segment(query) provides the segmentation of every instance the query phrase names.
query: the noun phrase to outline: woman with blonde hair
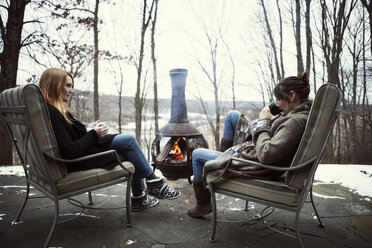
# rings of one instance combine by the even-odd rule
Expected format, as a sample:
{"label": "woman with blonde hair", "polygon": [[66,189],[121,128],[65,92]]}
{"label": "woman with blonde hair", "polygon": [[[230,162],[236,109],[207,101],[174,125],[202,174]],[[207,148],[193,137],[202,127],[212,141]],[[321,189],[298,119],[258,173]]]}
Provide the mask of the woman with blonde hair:
{"label": "woman with blonde hair", "polygon": [[[74,91],[74,78],[70,73],[56,68],[50,68],[43,72],[39,82],[39,86],[46,101],[50,115],[52,127],[55,134],[59,150],[62,158],[67,159],[72,159],[112,149],[116,150],[121,161],[130,161],[135,167],[132,184],[132,202],[131,207],[133,211],[139,211],[154,206],[158,204],[158,198],[163,199],[174,199],[180,196],[181,192],[168,186],[163,179],[156,176],[147,161],[138,143],[133,135],[127,134],[108,134],[108,125],[104,122],[96,121],[92,130],[88,131],[85,126],[73,115],[68,106],[71,97]],[[68,172],[80,171],[94,168],[98,168],[112,169],[116,164],[114,159],[110,154],[104,157],[96,158],[86,161],[66,164]],[[144,179],[146,180],[147,189],[145,192],[145,186]]]}

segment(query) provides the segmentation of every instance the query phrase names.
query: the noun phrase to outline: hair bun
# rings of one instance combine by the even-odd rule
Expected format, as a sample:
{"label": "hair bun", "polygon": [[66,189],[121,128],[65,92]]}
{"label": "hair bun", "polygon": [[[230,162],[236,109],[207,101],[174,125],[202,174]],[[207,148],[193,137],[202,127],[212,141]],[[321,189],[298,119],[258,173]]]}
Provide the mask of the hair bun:
{"label": "hair bun", "polygon": [[304,72],[303,74],[299,76],[303,82],[307,85],[309,85],[309,73],[308,72]]}

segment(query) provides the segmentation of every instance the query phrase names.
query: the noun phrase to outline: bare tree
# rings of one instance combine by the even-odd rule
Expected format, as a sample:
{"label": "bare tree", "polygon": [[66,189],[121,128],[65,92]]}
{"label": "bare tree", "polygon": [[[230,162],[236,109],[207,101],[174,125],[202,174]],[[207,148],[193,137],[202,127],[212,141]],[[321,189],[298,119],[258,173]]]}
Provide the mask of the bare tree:
{"label": "bare tree", "polygon": [[154,111],[154,117],[155,133],[159,133],[159,103],[158,96],[157,75],[157,68],[155,52],[155,35],[157,19],[158,5],[158,0],[155,0],[155,6],[154,13],[151,23],[152,21],[151,32],[151,57],[153,68],[153,79],[154,99],[153,107]]}
{"label": "bare tree", "polygon": [[152,0],[150,8],[148,8],[147,0],[143,0],[142,19],[141,33],[140,44],[140,48],[139,53],[138,64],[136,64],[137,68],[137,78],[135,100],[135,118],[136,128],[135,132],[137,141],[141,146],[141,129],[142,111],[144,104],[144,98],[141,97],[142,93],[141,88],[142,71],[144,55],[145,45],[145,35],[153,14],[153,10],[156,0]]}
{"label": "bare tree", "polygon": [[[262,9],[262,14],[256,14],[256,18],[261,26],[261,28],[257,35],[263,36],[263,40],[257,42],[253,49],[255,51],[261,51],[259,55],[254,55],[255,60],[254,64],[257,69],[256,73],[260,79],[259,81],[260,85],[260,92],[262,96],[262,103],[263,105],[267,104],[266,99],[271,102],[274,100],[273,89],[276,83],[282,79],[285,73],[285,68],[283,58],[283,33],[281,8],[278,0],[276,1],[276,5],[278,12],[278,20],[274,21],[278,23],[279,31],[278,29],[279,50],[277,49],[277,45],[274,38],[276,33],[273,30],[269,21],[269,15],[264,0],[259,0],[258,2]],[[291,10],[289,14],[293,14]],[[262,48],[258,46],[262,44]]]}
{"label": "bare tree", "polygon": [[94,14],[93,23],[94,43],[94,60],[93,58],[94,64],[94,76],[93,80],[94,88],[94,97],[93,102],[94,108],[93,106],[94,112],[94,121],[99,120],[99,98],[98,91],[99,93],[98,86],[98,72],[99,68],[98,61],[99,63],[98,57],[99,53],[98,40],[99,31],[98,33],[98,24],[99,20],[98,16],[99,4],[100,0],[95,0],[95,6],[93,16]]}
{"label": "bare tree", "polygon": [[[297,74],[300,74],[304,72],[303,60],[302,51],[301,29],[301,5],[300,0],[295,0],[295,5],[294,10],[292,5],[291,3],[290,9],[291,19],[294,36],[296,43],[296,47],[297,67]],[[305,19],[306,23],[306,28],[310,27],[310,23],[307,23],[309,19]],[[307,35],[307,42],[309,37]],[[306,29],[307,33],[308,29]],[[308,9],[305,10],[308,11]]]}
{"label": "bare tree", "polygon": [[231,86],[232,96],[233,108],[231,109],[236,109],[236,100],[235,83],[236,67],[235,65],[234,58],[233,58],[229,44],[226,44],[228,43],[224,41],[224,43],[228,52],[230,62],[231,62],[232,69],[231,82]]}
{"label": "bare tree", "polygon": [[[282,66],[282,69],[280,69],[280,64],[279,66],[277,51],[276,44],[274,40],[272,30],[269,21],[265,5],[264,0],[260,0],[260,4],[262,7],[263,12],[265,21],[267,34],[269,38],[271,47],[272,51],[273,49],[274,62],[276,74],[276,78],[279,82],[284,76],[282,72],[284,70]],[[279,6],[279,5],[280,4],[276,5]],[[281,9],[279,8],[278,8],[279,10]],[[282,36],[282,34],[279,35]],[[279,38],[282,39],[282,38],[283,37]]]}
{"label": "bare tree", "polygon": [[[361,11],[363,12],[362,24],[363,24],[362,47],[363,47],[362,52],[362,70],[363,74],[362,83],[362,119],[361,145],[362,144],[369,144],[369,149],[367,146],[366,152],[363,152],[365,158],[365,154],[371,154],[372,152],[372,143],[371,139],[372,125],[372,112],[370,108],[368,108],[369,104],[367,92],[368,91],[367,87],[367,68],[366,51],[367,41],[365,31],[367,28],[366,29],[365,11]],[[371,40],[368,41],[371,42]],[[366,163],[368,163],[367,160]]]}
{"label": "bare tree", "polygon": [[119,70],[119,79],[116,78],[117,73],[117,69],[116,68],[112,68],[112,72],[114,75],[114,80],[115,84],[118,94],[118,104],[119,108],[118,115],[118,121],[119,133],[122,133],[122,114],[123,110],[122,103],[122,99],[124,80],[123,62],[130,64],[132,60],[134,58],[130,56],[128,57],[123,57],[117,54],[111,58],[111,60],[114,59],[117,63],[117,67]]}
{"label": "bare tree", "polygon": [[[370,154],[372,151],[371,141],[372,125],[368,124],[371,119],[371,114],[367,112],[361,103],[368,99],[368,95],[364,95],[366,72],[365,68],[366,64],[365,51],[366,44],[365,37],[365,20],[363,11],[360,11],[356,1],[338,1],[334,0],[328,7],[329,2],[323,1],[320,2],[322,9],[322,25],[320,38],[327,74],[328,82],[335,84],[339,87],[343,96],[342,101],[342,111],[339,119],[336,124],[335,130],[331,138],[323,157],[329,162],[356,163],[364,163],[370,160]],[[360,77],[362,71],[364,75]]]}
{"label": "bare tree", "polygon": [[[0,78],[0,92],[6,89],[16,87],[19,55],[21,48],[28,45],[32,40],[32,34],[22,40],[22,31],[24,23],[24,16],[26,5],[31,2],[28,0],[20,0],[18,1],[12,1],[8,2],[8,5],[1,4],[0,9],[6,10],[7,16],[6,24],[4,18],[5,13],[0,15],[0,26],[2,51],[0,54],[0,63],[1,67]],[[0,165],[8,165],[12,164],[12,143],[6,129],[5,124],[2,118],[0,118]]]}
{"label": "bare tree", "polygon": [[[310,8],[311,0],[306,0],[305,20],[306,30],[306,54],[305,71],[309,72],[310,74],[311,58],[312,40],[312,35],[310,25]],[[314,88],[316,88],[315,85]],[[313,62],[314,64],[314,61]]]}
{"label": "bare tree", "polygon": [[[74,39],[75,34],[79,29],[71,27],[68,30],[57,26],[58,32],[53,37],[40,27],[40,31],[43,37],[31,47],[26,47],[27,56],[43,68],[58,67],[72,74],[75,79],[80,79],[80,81],[85,81],[87,80],[82,80],[86,74],[83,74],[91,64],[93,60],[93,56],[92,55],[94,50],[93,46],[87,45],[84,38],[84,35],[80,36],[80,39]],[[81,120],[87,121],[91,117],[87,114],[92,112],[88,110],[87,102],[90,89],[90,84],[82,87],[80,82],[80,91],[76,90],[71,100],[72,106],[74,110],[74,114]],[[30,80],[39,78],[39,75],[31,75]],[[40,56],[40,53],[46,55],[48,56]]]}
{"label": "bare tree", "polygon": [[[352,69],[350,72],[351,75],[349,88],[351,88],[351,98],[349,102],[350,104],[349,114],[347,119],[349,122],[350,129],[357,131],[357,117],[356,112],[357,114],[358,90],[358,75],[359,65],[363,51],[363,46],[358,44],[362,44],[362,37],[359,37],[363,27],[362,24],[364,22],[357,22],[356,25],[350,26],[347,27],[348,41],[350,42],[346,42],[346,47],[347,47],[352,59]],[[354,135],[351,135],[351,141],[354,145],[350,147],[349,151],[351,154],[355,154],[355,157],[360,157],[360,153],[361,151],[358,136]],[[344,106],[345,110],[348,106]]]}
{"label": "bare tree", "polygon": [[[353,9],[354,9],[356,2],[353,0],[351,0],[349,5],[347,5],[348,1],[346,0],[332,0],[332,8],[329,8],[326,0],[320,0],[320,4],[322,9],[322,32],[320,36],[321,38],[321,44],[325,61],[326,61],[328,78],[329,83],[336,84],[334,85],[340,86],[339,78],[338,73],[339,73],[340,57],[342,50],[343,40],[345,31],[349,21]],[[330,12],[331,9],[334,12]]]}
{"label": "bare tree", "polygon": [[303,64],[302,54],[301,43],[301,11],[300,0],[296,0],[296,23],[295,36],[297,52],[297,70],[298,74],[303,73],[304,69]]}
{"label": "bare tree", "polygon": [[[283,26],[281,10],[279,3],[279,0],[277,0],[276,3],[278,12],[279,22],[279,38],[280,42],[279,45],[280,63],[281,72],[281,76],[283,79],[285,74],[284,70],[283,53]],[[281,78],[277,79],[280,80],[280,79]]]}
{"label": "bare tree", "polygon": [[121,62],[120,57],[117,57],[117,62],[119,70],[120,79],[119,82],[115,82],[119,96],[118,97],[119,108],[118,115],[118,119],[119,133],[122,133],[122,95],[124,79],[123,70],[121,64]]}
{"label": "bare tree", "polygon": [[[198,53],[195,59],[198,67],[204,75],[206,82],[203,86],[197,84],[197,94],[194,93],[195,97],[200,101],[203,110],[214,138],[215,148],[218,149],[220,145],[221,115],[221,100],[223,89],[223,81],[225,70],[224,61],[218,62],[221,57],[225,58],[229,48],[228,43],[224,38],[224,36],[228,28],[228,23],[225,18],[225,12],[226,10],[224,1],[214,2],[214,3],[207,7],[211,12],[215,13],[216,9],[222,12],[218,15],[208,16],[210,19],[214,18],[213,25],[198,15],[194,8],[194,11],[202,28],[206,44],[206,45],[202,47],[206,57],[206,59]],[[205,97],[200,92],[200,87],[204,86],[208,91],[212,92],[214,99],[214,106],[213,117],[212,117],[207,104],[203,98]],[[195,43],[200,43],[205,44],[201,42],[199,36],[192,41]],[[214,15],[210,13],[207,14],[203,13],[203,15]]]}
{"label": "bare tree", "polygon": [[[367,11],[368,12],[370,28],[370,40],[372,41],[372,2],[367,0],[360,0]],[[372,42],[370,44],[370,51],[372,55]]]}
{"label": "bare tree", "polygon": [[[67,20],[76,25],[81,25],[85,26],[88,30],[93,29],[93,46],[94,48],[92,53],[93,55],[93,112],[94,114],[93,119],[98,121],[99,117],[99,99],[98,90],[99,58],[100,53],[107,54],[99,50],[99,30],[98,26],[101,21],[98,15],[100,0],[94,0],[94,7],[88,6],[91,2],[87,0],[74,0],[67,4],[63,5],[55,2],[56,1],[45,0],[45,5],[47,5],[51,8],[50,11],[53,17],[62,18]],[[72,12],[76,12],[79,14],[77,16],[73,16]],[[81,16],[82,13],[89,14],[86,16]],[[60,26],[66,27],[67,25],[65,23]]]}

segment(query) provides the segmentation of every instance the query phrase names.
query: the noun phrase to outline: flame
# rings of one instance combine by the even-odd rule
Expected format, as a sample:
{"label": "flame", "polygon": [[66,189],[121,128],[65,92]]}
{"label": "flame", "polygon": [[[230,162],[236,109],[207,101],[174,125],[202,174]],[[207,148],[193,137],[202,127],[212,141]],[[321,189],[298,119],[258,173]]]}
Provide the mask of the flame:
{"label": "flame", "polygon": [[185,159],[184,158],[184,156],[182,152],[180,146],[179,148],[178,141],[180,140],[180,136],[174,143],[170,152],[171,156],[172,154],[172,159],[179,160]]}

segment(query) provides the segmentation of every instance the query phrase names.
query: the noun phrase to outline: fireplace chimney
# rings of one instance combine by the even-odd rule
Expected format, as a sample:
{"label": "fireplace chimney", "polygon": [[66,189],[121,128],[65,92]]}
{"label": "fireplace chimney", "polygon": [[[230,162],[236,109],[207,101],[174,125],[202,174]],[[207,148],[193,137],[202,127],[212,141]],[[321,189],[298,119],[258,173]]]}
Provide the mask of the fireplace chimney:
{"label": "fireplace chimney", "polygon": [[185,96],[185,87],[187,74],[187,70],[185,69],[174,69],[169,72],[169,74],[171,78],[172,94],[171,103],[171,116],[169,122],[170,123],[187,123],[189,122],[187,114],[187,110]]}
{"label": "fireplace chimney", "polygon": [[188,119],[186,102],[185,97],[185,88],[187,73],[186,69],[177,68],[170,70],[169,74],[171,78],[172,93],[171,104],[171,114],[170,119],[166,125],[159,131],[159,135],[168,137],[177,136],[189,136],[200,135],[199,131],[191,124],[190,124]]}

